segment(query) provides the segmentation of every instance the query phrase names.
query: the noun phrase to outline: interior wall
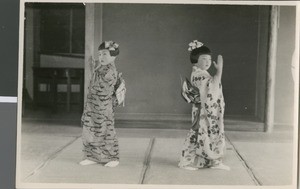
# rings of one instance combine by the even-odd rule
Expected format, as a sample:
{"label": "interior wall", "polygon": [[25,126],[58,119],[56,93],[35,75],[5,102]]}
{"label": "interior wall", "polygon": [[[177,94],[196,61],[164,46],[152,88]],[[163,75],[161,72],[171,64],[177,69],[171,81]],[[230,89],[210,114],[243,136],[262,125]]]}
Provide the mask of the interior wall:
{"label": "interior wall", "polygon": [[190,77],[192,65],[189,61],[188,43],[197,38],[212,49],[214,61],[219,53],[224,56],[224,69],[222,82],[226,105],[225,115],[254,116],[255,112],[257,58],[259,6],[197,5],[172,5],[140,4],[103,4],[103,40],[114,40],[120,44],[120,54],[116,61],[117,69],[123,73],[127,86],[126,107],[117,109],[117,113],[136,114],[150,114],[177,115],[190,114],[191,105],[184,102],[180,94],[181,86],[180,77]]}
{"label": "interior wall", "polygon": [[280,16],[278,34],[277,55],[277,59],[275,85],[275,118],[274,123],[277,124],[292,125],[293,121],[294,91],[294,85],[291,70],[292,56],[295,46],[295,29],[296,19],[295,21],[296,13],[296,8],[291,6],[280,6]]}

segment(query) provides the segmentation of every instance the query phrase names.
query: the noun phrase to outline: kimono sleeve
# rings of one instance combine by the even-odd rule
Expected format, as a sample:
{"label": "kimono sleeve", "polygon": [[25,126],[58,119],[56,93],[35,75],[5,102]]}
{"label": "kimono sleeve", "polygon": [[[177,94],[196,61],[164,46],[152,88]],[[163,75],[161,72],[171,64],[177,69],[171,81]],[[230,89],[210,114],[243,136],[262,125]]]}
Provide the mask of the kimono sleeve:
{"label": "kimono sleeve", "polygon": [[114,86],[117,80],[117,75],[116,71],[115,71],[111,69],[111,70],[108,71],[105,75],[104,79],[110,86]]}

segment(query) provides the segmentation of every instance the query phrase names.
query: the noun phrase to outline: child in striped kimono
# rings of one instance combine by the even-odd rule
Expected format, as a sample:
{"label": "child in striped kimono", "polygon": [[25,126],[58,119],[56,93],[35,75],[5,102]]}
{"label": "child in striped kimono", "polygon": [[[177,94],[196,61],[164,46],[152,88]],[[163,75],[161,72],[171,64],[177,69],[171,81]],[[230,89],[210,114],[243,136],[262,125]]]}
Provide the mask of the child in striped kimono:
{"label": "child in striped kimono", "polygon": [[79,163],[82,165],[89,165],[98,163],[103,164],[108,167],[116,167],[119,163],[119,147],[115,129],[114,126],[114,107],[122,103],[125,99],[115,98],[121,96],[115,92],[118,91],[118,84],[122,83],[122,78],[120,78],[121,74],[118,74],[115,64],[115,60],[119,52],[119,45],[112,41],[105,41],[99,46],[98,51],[99,61],[93,61],[91,66],[92,76],[89,84],[87,97],[83,113],[81,118],[83,130],[82,133],[84,159]]}

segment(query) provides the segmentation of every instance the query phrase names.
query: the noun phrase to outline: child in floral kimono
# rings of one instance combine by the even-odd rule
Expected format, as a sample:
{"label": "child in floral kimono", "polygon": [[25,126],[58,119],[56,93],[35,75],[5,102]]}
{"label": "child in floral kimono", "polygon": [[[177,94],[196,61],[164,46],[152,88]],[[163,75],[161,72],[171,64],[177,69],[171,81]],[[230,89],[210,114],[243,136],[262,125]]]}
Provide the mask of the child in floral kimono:
{"label": "child in floral kimono", "polygon": [[225,140],[223,118],[225,105],[222,90],[221,80],[223,65],[223,60],[221,55],[218,56],[217,63],[213,62],[213,64],[216,69],[216,73],[213,77],[207,71],[210,67],[212,63],[211,56],[211,52],[209,48],[205,46],[200,42],[195,40],[189,44],[190,58],[192,64],[193,64],[191,77],[191,81],[186,80],[183,84],[182,89],[182,96],[188,103],[192,103],[192,126],[184,142],[179,164],[179,167],[190,170],[196,170],[200,168],[215,168],[219,169],[230,170],[230,168],[222,163],[222,157],[224,156],[225,148]]}
{"label": "child in floral kimono", "polygon": [[99,61],[91,61],[92,65],[91,66],[92,75],[89,86],[85,107],[81,118],[83,129],[82,136],[83,144],[84,160],[79,163],[82,165],[89,165],[98,163],[102,163],[108,167],[116,167],[119,163],[119,148],[114,125],[114,106],[120,104],[116,98],[117,85],[121,80],[115,66],[115,61],[116,57],[119,53],[119,45],[112,41],[105,41],[99,46],[98,51]]}

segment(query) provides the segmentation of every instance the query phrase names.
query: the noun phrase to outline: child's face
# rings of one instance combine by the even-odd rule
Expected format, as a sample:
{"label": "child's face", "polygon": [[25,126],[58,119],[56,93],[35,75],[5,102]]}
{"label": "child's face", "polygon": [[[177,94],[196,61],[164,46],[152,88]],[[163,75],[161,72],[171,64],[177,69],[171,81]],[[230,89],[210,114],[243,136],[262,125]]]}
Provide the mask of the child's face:
{"label": "child's face", "polygon": [[210,68],[211,64],[211,55],[205,54],[201,55],[200,55],[198,59],[198,62],[195,64],[194,65],[199,68],[203,70],[208,70]]}
{"label": "child's face", "polygon": [[103,65],[107,65],[113,62],[114,62],[116,57],[110,55],[110,54],[109,50],[105,49],[101,50],[98,51],[98,56],[100,64]]}

